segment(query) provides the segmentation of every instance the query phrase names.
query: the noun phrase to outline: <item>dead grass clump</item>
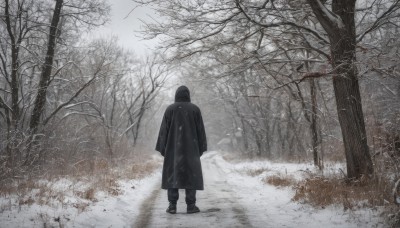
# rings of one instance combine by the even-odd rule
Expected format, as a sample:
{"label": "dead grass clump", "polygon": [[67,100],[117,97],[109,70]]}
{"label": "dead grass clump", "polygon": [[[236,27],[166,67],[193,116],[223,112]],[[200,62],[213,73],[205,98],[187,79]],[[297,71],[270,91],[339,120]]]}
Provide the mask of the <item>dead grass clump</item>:
{"label": "dead grass clump", "polygon": [[106,191],[111,195],[116,196],[120,194],[121,194],[121,189],[120,191],[119,186],[115,179],[111,179],[107,180],[106,186],[104,187],[106,187]]}
{"label": "dead grass clump", "polygon": [[12,184],[7,183],[5,184],[0,183],[0,196],[6,196],[16,191],[17,188],[18,187]]}
{"label": "dead grass clump", "polygon": [[256,169],[252,169],[246,170],[246,174],[253,177],[261,175],[263,172],[270,171],[270,169],[266,168],[260,168]]}
{"label": "dead grass clump", "polygon": [[90,200],[91,201],[95,201],[95,190],[94,188],[90,188],[86,190],[84,194],[84,199]]}
{"label": "dead grass clump", "polygon": [[99,160],[95,160],[94,165],[94,169],[97,171],[104,171],[109,169],[109,161],[108,161],[104,159],[97,159]]}
{"label": "dead grass clump", "polygon": [[284,187],[293,186],[297,183],[294,177],[290,176],[286,175],[288,176],[283,177],[279,175],[271,175],[273,176],[269,176],[263,179],[263,182],[277,187]]}
{"label": "dead grass clump", "polygon": [[300,182],[295,188],[296,192],[293,198],[294,201],[302,201],[315,206],[323,207],[334,204],[342,204],[345,210],[357,207],[366,207],[383,206],[391,201],[391,185],[389,181],[383,180],[365,178],[361,178],[361,180],[349,181],[336,177],[331,178],[313,177]]}
{"label": "dead grass clump", "polygon": [[[73,194],[81,199],[83,199],[88,200],[93,202],[97,202],[97,199],[95,197],[96,190],[95,189],[91,187],[92,188],[89,188],[83,191],[74,191]],[[75,207],[77,207],[74,204],[72,205]]]}
{"label": "dead grass clump", "polygon": [[20,199],[19,201],[19,205],[29,205],[29,206],[33,204],[35,201],[36,200],[32,199],[32,197],[27,198],[29,199]]}
{"label": "dead grass clump", "polygon": [[131,167],[131,169],[129,173],[128,174],[128,178],[135,179],[139,179],[144,177],[152,173],[158,168],[160,167],[160,163],[153,161],[148,161],[150,162],[140,163],[134,163]]}
{"label": "dead grass clump", "polygon": [[109,194],[109,195],[116,196],[121,194],[122,192],[119,185],[117,181],[118,180],[118,176],[113,174],[107,174],[109,175],[97,176],[94,183],[93,181],[90,186],[85,192],[83,195],[83,198],[93,201],[97,201],[97,200],[94,196],[96,191],[103,191]]}
{"label": "dead grass clump", "polygon": [[[12,186],[14,186],[14,192],[17,192],[19,196],[20,195],[24,195],[34,189],[40,189],[44,187],[43,184],[40,184],[34,180],[30,179],[25,180],[17,181],[19,182],[11,185]],[[10,192],[11,194],[13,189],[11,186],[10,188],[11,192]]]}

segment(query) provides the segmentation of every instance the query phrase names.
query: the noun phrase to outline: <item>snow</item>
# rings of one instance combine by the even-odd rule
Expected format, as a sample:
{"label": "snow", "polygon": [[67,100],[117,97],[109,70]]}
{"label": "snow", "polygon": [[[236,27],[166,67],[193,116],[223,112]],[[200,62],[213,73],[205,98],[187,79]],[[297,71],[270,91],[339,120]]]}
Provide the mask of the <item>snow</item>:
{"label": "snow", "polygon": [[[260,182],[264,177],[272,174],[291,175],[296,178],[301,178],[303,170],[308,170],[315,171],[313,166],[309,164],[273,163],[267,161],[259,162],[259,161],[234,164],[228,163],[221,157],[212,153],[207,156],[215,156],[216,163],[226,174],[227,183],[232,185],[239,196],[238,198],[240,202],[246,209],[248,215],[251,219],[252,226],[257,227],[375,227],[383,224],[380,220],[378,212],[370,209],[364,209],[354,210],[350,212],[343,211],[343,206],[330,206],[323,209],[319,208],[315,208],[309,205],[296,202],[291,200],[294,194],[293,190],[289,188],[279,188]],[[260,169],[264,168],[268,170],[260,176],[253,177],[243,174],[242,170],[245,169]],[[332,173],[340,166],[330,168]]]}
{"label": "snow", "polygon": [[323,12],[329,19],[332,23],[336,23],[335,24],[338,28],[343,29],[345,27],[343,22],[341,18],[337,15],[327,9],[323,3],[319,0],[317,0],[317,2],[319,6]]}
{"label": "snow", "polygon": [[[104,200],[100,201],[91,207],[86,211],[76,216],[76,218],[67,226],[80,227],[124,227],[133,222],[133,218],[137,216],[139,212],[139,207],[142,202],[143,198],[148,196],[154,187],[159,187],[159,185],[154,185],[159,178],[159,175],[153,175],[153,176],[139,180],[132,180],[120,183],[120,187],[124,194],[114,197],[107,196]],[[131,189],[133,185],[135,189]]]}
{"label": "snow", "polygon": [[[180,199],[178,203],[178,213],[174,215],[168,214],[164,211],[168,206],[166,190],[160,190],[161,176],[160,168],[153,174],[140,180],[118,180],[121,194],[114,196],[104,192],[96,192],[97,202],[85,201],[73,195],[72,190],[83,189],[86,182],[74,183],[67,179],[61,179],[51,184],[53,191],[61,190],[65,191],[64,203],[55,203],[50,206],[36,204],[19,206],[14,197],[0,197],[0,227],[41,227],[45,225],[49,227],[160,227],[198,227],[202,226],[215,227],[380,227],[385,226],[379,216],[379,211],[365,208],[344,211],[340,205],[323,208],[315,208],[307,204],[291,201],[295,191],[289,187],[277,187],[266,184],[260,180],[270,175],[290,175],[297,179],[304,178],[304,172],[317,172],[311,164],[276,163],[267,161],[247,161],[231,163],[223,159],[223,153],[214,151],[205,153],[202,157],[203,174],[205,182],[205,191],[197,191],[197,204],[202,212],[187,216],[184,195],[184,191],[180,189]],[[341,165],[331,165],[326,172],[333,174],[337,172]],[[248,171],[262,169],[262,173],[253,177],[248,175]],[[88,204],[83,210],[76,205]]]}
{"label": "snow", "polygon": [[99,202],[92,202],[88,200],[83,200],[75,196],[72,191],[77,191],[85,189],[85,183],[76,183],[64,178],[57,181],[51,185],[51,189],[55,191],[59,190],[64,191],[64,199],[61,203],[55,200],[50,202],[51,206],[36,204],[19,206],[17,200],[17,196],[0,197],[0,227],[43,227],[45,223],[49,227],[59,227],[60,225],[66,227],[123,227],[127,224],[132,223],[134,218],[138,215],[138,209],[142,201],[143,197],[147,197],[148,193],[154,188],[160,185],[154,186],[154,184],[158,182],[159,174],[154,174],[140,180],[122,180],[118,182],[122,194],[115,196],[109,194],[101,191],[97,192],[95,197]]}

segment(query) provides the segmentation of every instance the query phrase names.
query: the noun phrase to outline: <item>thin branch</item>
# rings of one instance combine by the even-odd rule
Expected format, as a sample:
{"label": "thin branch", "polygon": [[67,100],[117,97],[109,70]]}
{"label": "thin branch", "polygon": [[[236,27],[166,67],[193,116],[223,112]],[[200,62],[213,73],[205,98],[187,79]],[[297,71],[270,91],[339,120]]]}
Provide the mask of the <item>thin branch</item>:
{"label": "thin branch", "polygon": [[46,125],[51,118],[55,116],[57,112],[61,110],[62,108],[66,106],[71,102],[86,88],[97,78],[97,72],[93,77],[92,79],[91,79],[80,88],[68,101],[64,103],[59,106],[44,120],[43,125]]}

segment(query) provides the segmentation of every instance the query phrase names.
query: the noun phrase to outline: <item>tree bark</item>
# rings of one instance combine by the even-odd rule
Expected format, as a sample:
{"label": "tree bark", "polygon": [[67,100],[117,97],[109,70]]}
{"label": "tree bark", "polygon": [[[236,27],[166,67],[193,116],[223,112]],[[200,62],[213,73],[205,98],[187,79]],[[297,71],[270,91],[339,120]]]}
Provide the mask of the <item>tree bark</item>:
{"label": "tree bark", "polygon": [[43,63],[42,70],[40,80],[38,87],[38,92],[35,101],[30,122],[30,129],[33,135],[37,130],[39,124],[41,115],[43,113],[46,100],[47,89],[48,87],[51,74],[54,56],[56,43],[56,39],[58,27],[59,20],[60,20],[62,4],[63,4],[63,0],[56,0],[56,3],[51,23],[48,43],[47,47],[47,51],[44,64]]}
{"label": "tree bark", "polygon": [[31,157],[31,149],[38,144],[34,141],[34,137],[37,132],[40,121],[40,118],[44,110],[46,100],[47,90],[48,86],[49,86],[52,68],[55,50],[58,25],[61,15],[61,11],[63,0],[56,0],[56,2],[50,27],[49,37],[48,39],[47,50],[44,64],[43,65],[39,83],[38,88],[38,92],[34,103],[34,107],[32,113],[30,121],[30,135],[28,139],[28,146],[26,155],[24,165],[28,165],[32,164],[36,160]]}
{"label": "tree bark", "polygon": [[335,94],[338,116],[341,128],[346,158],[348,178],[358,178],[364,175],[373,173],[373,166],[367,143],[366,133],[358,81],[358,71],[355,65],[356,59],[356,43],[355,20],[355,6],[356,0],[332,0],[332,12],[327,9],[319,0],[308,0],[309,3],[315,15],[329,36],[331,46],[332,64],[334,70],[333,85]]}
{"label": "tree bark", "polygon": [[[311,108],[311,118],[307,115],[305,115],[306,119],[310,122],[310,128],[312,143],[313,158],[314,164],[317,167],[321,170],[323,168],[322,165],[320,154],[318,150],[319,142],[320,134],[319,136],[318,125],[318,120],[317,109],[318,107],[316,89],[315,80],[312,78],[309,79],[310,86]],[[310,63],[306,61],[305,65],[307,72],[310,72]],[[309,53],[310,52],[306,51],[307,60],[309,57]],[[305,114],[307,113],[305,109]]]}
{"label": "tree bark", "polygon": [[12,119],[11,123],[16,130],[17,128],[19,117],[19,104],[18,106],[19,98],[19,86],[18,79],[19,57],[19,47],[21,43],[21,37],[15,37],[11,23],[9,8],[10,10],[9,0],[5,0],[5,18],[7,30],[11,43],[11,88],[12,108],[11,112]]}
{"label": "tree bark", "polygon": [[318,150],[319,143],[318,124],[317,105],[316,92],[315,83],[314,79],[310,79],[310,83],[311,103],[311,125],[310,125],[312,136],[312,143],[313,155],[314,165],[318,167],[320,169],[322,169],[321,160]]}

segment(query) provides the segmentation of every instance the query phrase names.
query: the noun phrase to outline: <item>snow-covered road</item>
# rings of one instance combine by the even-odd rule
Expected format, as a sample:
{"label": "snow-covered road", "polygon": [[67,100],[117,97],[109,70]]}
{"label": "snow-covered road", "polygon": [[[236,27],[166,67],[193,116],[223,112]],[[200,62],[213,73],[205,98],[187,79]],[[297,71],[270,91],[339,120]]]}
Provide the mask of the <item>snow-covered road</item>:
{"label": "snow-covered road", "polygon": [[[218,152],[211,152],[202,157],[203,174],[205,181],[205,190],[197,192],[197,204],[202,212],[195,214],[186,214],[186,206],[184,198],[184,190],[180,190],[180,199],[177,205],[178,213],[174,215],[164,212],[168,205],[166,190],[159,189],[160,184],[156,185],[156,189],[143,202],[138,216],[131,227],[251,227],[376,227],[381,225],[376,217],[367,210],[356,211],[349,214],[339,207],[330,207],[323,209],[318,209],[292,201],[293,192],[290,188],[279,189],[273,186],[263,184],[258,178],[240,174],[235,169],[235,165],[226,162]],[[294,168],[293,172],[300,172]]]}
{"label": "snow-covered road", "polygon": [[197,204],[202,212],[195,214],[186,214],[185,194],[184,190],[180,190],[180,198],[177,205],[177,214],[172,215],[165,212],[168,205],[166,191],[157,189],[143,202],[141,209],[141,213],[133,225],[133,227],[251,227],[251,223],[243,205],[240,204],[239,200],[240,196],[233,190],[238,187],[229,184],[226,178],[226,174],[217,164],[213,156],[209,156],[203,160],[203,174],[205,181],[206,191],[197,191]]}

